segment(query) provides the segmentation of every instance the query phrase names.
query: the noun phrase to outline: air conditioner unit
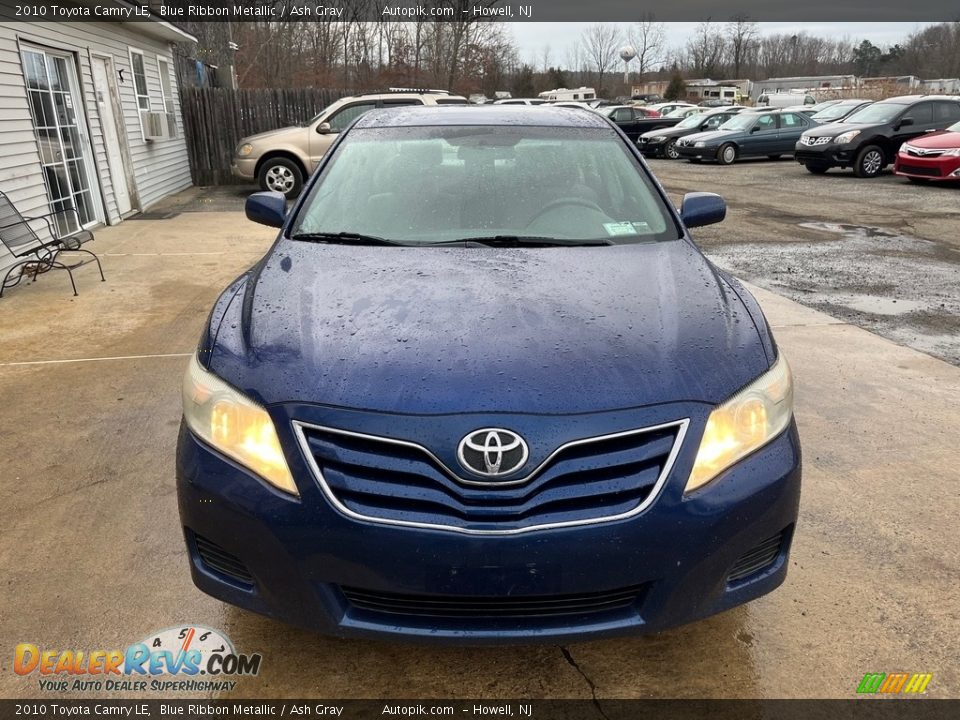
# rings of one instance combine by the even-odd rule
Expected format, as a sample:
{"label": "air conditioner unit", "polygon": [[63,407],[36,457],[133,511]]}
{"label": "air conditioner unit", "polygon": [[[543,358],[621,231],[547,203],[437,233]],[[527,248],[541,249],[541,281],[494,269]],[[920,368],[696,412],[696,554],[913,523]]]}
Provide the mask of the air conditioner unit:
{"label": "air conditioner unit", "polygon": [[[142,117],[144,133],[144,138],[149,141],[166,140],[174,137],[176,128],[174,123],[172,123],[172,115],[165,112],[146,111],[142,113]],[[171,132],[171,124],[173,127],[173,135]]]}

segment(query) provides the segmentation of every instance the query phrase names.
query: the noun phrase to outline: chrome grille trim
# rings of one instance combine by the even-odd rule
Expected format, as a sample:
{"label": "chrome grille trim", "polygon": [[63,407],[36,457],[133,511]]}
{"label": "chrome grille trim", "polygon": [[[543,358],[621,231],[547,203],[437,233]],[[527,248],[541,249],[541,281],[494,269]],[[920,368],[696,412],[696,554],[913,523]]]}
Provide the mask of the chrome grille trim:
{"label": "chrome grille trim", "polygon": [[[577,526],[590,525],[627,519],[643,512],[657,499],[674,465],[689,425],[689,418],[652,426],[567,442],[553,451],[527,476],[518,480],[496,483],[468,481],[455,474],[427,448],[414,442],[350,431],[293,420],[292,425],[300,450],[324,496],[340,513],[355,520],[388,525],[447,531],[471,535],[515,535],[535,531]],[[660,473],[648,496],[633,509],[619,514],[586,519],[546,523],[519,528],[499,529],[481,529],[463,528],[451,525],[418,522],[368,516],[350,509],[340,501],[327,483],[308,443],[304,428],[411,448],[424,454],[454,481],[469,485],[477,485],[487,487],[499,487],[529,482],[560,453],[572,447],[672,428],[677,428],[673,445]]]}

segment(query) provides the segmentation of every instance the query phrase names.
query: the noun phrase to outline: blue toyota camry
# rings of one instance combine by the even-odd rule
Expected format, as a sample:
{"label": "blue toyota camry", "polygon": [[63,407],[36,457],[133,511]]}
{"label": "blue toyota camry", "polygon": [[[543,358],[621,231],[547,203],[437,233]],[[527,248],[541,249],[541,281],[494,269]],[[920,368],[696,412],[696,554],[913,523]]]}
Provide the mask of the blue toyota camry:
{"label": "blue toyota camry", "polygon": [[290,212],[279,194],[257,193],[246,202],[249,219],[282,229],[266,256],[225,290],[215,304],[183,385],[184,416],[177,454],[179,507],[194,581],[201,590],[229,603],[328,634],[493,643],[573,640],[656,631],[704,617],[767,594],[784,581],[800,495],[801,457],[792,411],[792,376],[756,301],[739,283],[712,265],[695,246],[686,229],[723,220],[726,206],[716,194],[690,193],[677,212],[629,140],[603,117],[564,108],[406,108],[366,113],[340,136]]}

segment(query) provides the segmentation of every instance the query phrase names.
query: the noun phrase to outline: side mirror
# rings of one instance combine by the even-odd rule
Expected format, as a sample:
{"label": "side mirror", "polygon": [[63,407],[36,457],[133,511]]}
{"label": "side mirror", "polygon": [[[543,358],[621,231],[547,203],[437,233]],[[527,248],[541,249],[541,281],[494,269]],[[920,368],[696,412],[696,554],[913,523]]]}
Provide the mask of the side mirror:
{"label": "side mirror", "polygon": [[758,132],[762,129],[759,125],[756,125],[751,128],[750,133],[752,134]]}
{"label": "side mirror", "polygon": [[717,223],[724,220],[726,213],[726,204],[723,198],[717,194],[704,192],[692,192],[684,195],[680,210],[681,219],[687,228],[698,227]]}
{"label": "side mirror", "polygon": [[320,134],[328,134],[332,132],[331,124],[327,122],[321,122],[317,127],[316,132]]}
{"label": "side mirror", "polygon": [[272,227],[282,227],[286,218],[286,199],[283,194],[275,191],[268,191],[254,193],[248,197],[245,203],[245,214],[248,219],[254,222]]}
{"label": "side mirror", "polygon": [[898,124],[898,129],[900,128],[914,125],[915,123],[914,119],[910,118],[903,118]]}

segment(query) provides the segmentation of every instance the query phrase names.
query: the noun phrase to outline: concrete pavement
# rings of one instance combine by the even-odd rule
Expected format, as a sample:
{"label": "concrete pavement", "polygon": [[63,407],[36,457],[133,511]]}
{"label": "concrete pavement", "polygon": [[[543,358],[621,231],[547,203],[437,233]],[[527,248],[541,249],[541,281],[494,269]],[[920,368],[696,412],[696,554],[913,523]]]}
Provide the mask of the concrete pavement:
{"label": "concrete pavement", "polygon": [[554,698],[707,697],[851,697],[865,672],[933,672],[928,696],[960,696],[954,649],[960,632],[955,583],[960,575],[960,550],[954,538],[958,510],[960,369],[762,290],[754,289],[796,374],[797,416],[804,447],[805,483],[790,572],[784,587],[752,604],[661,635],[558,647],[482,648],[425,648],[366,641],[331,640],[220,604],[197,591],[191,583],[177,515],[173,463],[180,408],[180,378],[212,302],[222,287],[264,253],[274,232],[245,221],[239,212],[185,212],[173,219],[132,221],[99,231],[94,247],[102,256],[108,281],[102,284],[91,266],[76,272],[80,296],[72,299],[65,275],[52,275],[11,292],[0,301],[0,619],[0,697],[41,697],[35,675],[23,679],[12,673],[13,647],[23,641],[49,648],[105,649],[125,646],[156,630],[189,622],[223,629],[240,651],[264,653],[261,675],[241,681],[233,697],[413,697]]}

